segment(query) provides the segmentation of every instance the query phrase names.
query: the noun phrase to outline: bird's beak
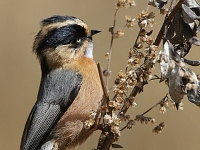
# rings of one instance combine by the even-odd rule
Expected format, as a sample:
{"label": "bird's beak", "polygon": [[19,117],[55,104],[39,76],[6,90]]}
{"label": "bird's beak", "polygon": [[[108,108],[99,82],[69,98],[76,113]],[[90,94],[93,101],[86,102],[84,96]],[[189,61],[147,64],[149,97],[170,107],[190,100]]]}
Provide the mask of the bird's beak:
{"label": "bird's beak", "polygon": [[91,37],[96,34],[102,31],[100,30],[92,30],[91,29],[90,34]]}

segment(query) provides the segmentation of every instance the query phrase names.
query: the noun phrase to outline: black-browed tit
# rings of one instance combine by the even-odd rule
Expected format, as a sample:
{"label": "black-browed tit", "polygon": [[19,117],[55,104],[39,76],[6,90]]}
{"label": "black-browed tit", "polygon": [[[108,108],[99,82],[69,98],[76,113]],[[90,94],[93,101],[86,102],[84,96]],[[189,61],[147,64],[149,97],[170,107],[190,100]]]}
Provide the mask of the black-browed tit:
{"label": "black-browed tit", "polygon": [[[89,30],[86,24],[81,20],[75,17],[69,16],[54,16],[41,21],[41,29],[35,39],[33,50],[37,56],[40,62],[42,74],[37,100],[31,111],[26,123],[21,142],[20,150],[58,150],[73,149],[77,147],[87,139],[92,132],[92,128],[97,125],[100,112],[101,99],[103,94],[96,64],[93,58],[93,50],[92,35],[93,35],[101,31],[97,30]],[[91,118],[95,122],[87,124]]]}

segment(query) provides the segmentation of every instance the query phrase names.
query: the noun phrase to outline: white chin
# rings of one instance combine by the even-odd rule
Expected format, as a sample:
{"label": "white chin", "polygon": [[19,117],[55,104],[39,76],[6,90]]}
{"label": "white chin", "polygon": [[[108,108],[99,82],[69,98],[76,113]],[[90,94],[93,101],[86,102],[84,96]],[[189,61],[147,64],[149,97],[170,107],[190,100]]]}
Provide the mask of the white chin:
{"label": "white chin", "polygon": [[84,56],[88,58],[93,58],[93,42],[92,41],[88,41],[88,46],[85,51]]}

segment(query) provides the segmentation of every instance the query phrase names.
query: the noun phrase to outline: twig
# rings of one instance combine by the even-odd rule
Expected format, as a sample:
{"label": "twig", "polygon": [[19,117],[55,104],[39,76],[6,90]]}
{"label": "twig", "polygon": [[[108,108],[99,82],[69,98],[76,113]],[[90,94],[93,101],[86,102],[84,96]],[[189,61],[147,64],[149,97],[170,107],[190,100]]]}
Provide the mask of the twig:
{"label": "twig", "polygon": [[105,136],[103,138],[101,137],[103,139],[103,143],[101,145],[97,145],[100,146],[96,149],[99,150],[109,150],[110,148],[110,147],[114,141],[114,136],[112,132],[109,132],[107,136],[106,136],[102,134],[101,136]]}
{"label": "twig", "polygon": [[200,60],[195,61],[189,60],[185,58],[183,58],[184,62],[192,66],[199,66],[200,64]]}
{"label": "twig", "polygon": [[158,105],[163,101],[164,101],[167,96],[164,97],[164,98],[151,107],[143,113],[140,115],[142,116],[149,112],[151,110]]}
{"label": "twig", "polygon": [[[107,68],[107,72],[110,72],[111,58],[112,52],[112,48],[114,37],[114,30],[116,22],[116,20],[118,9],[116,9],[114,16],[114,20],[113,25],[110,29],[112,30],[110,31],[112,35],[110,45],[109,54]],[[106,81],[105,86],[106,84],[106,89],[108,89],[109,76],[106,76]]]}
{"label": "twig", "polygon": [[136,45],[138,40],[141,33],[142,28],[141,27],[136,38],[135,42],[133,46],[133,50],[134,49]]}
{"label": "twig", "polygon": [[98,70],[101,83],[103,91],[104,97],[103,96],[104,102],[104,104],[106,104],[110,115],[111,113],[112,115],[112,109],[113,108],[109,107],[109,95],[108,95],[106,87],[103,79],[102,70],[100,65],[98,62],[97,66]]}

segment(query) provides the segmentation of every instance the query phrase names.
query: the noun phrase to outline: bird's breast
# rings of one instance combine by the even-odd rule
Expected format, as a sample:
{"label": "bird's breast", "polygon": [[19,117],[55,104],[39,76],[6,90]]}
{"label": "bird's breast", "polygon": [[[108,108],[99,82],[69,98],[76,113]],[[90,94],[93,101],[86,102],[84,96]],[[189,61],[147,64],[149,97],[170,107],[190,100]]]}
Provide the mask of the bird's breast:
{"label": "bird's breast", "polygon": [[[66,69],[71,69],[75,71],[76,71],[82,75],[82,81],[80,89],[75,99],[59,121],[54,131],[54,135],[58,140],[59,141],[60,139],[60,143],[66,143],[63,145],[69,145],[70,147],[70,143],[73,143],[73,145],[80,144],[85,141],[85,140],[89,135],[86,134],[90,129],[91,128],[87,129],[84,127],[85,122],[90,119],[90,115],[92,112],[96,112],[96,114],[99,114],[101,103],[103,93],[100,80],[99,75],[96,64],[92,59],[85,58],[83,57],[82,59],[75,63],[68,65]],[[98,118],[98,116],[95,117],[95,122],[97,122]],[[83,136],[88,135],[86,137]]]}

